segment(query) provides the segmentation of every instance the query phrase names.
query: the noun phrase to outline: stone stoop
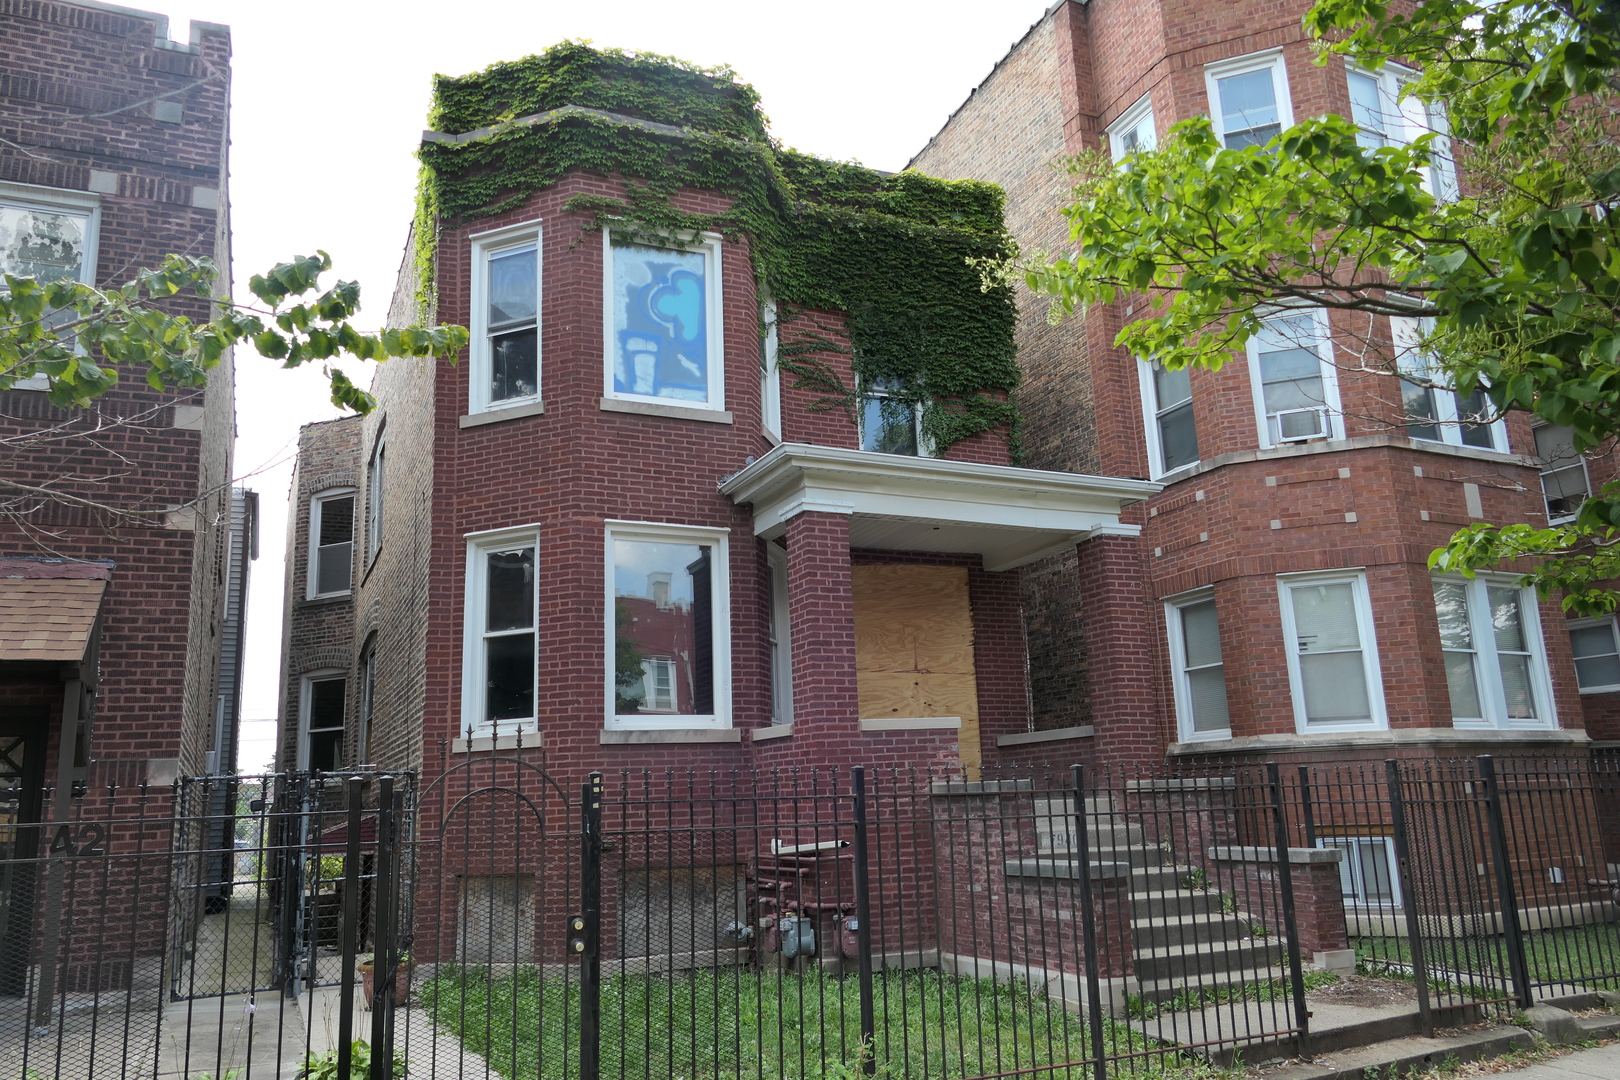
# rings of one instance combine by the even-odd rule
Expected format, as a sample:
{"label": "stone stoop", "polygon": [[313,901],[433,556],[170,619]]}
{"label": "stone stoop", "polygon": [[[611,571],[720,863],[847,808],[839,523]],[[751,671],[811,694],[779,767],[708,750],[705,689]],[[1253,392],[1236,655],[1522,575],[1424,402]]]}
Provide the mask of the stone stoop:
{"label": "stone stoop", "polygon": [[[1274,938],[1254,938],[1242,916],[1222,911],[1223,901],[1219,891],[1193,887],[1197,869],[1171,862],[1163,848],[1146,842],[1141,825],[1106,816],[1102,822],[1088,821],[1087,837],[1090,861],[1130,864],[1131,924],[1140,997],[1156,1005],[1172,1000],[1184,990],[1209,990],[1280,978],[1285,974],[1285,946]],[[1070,801],[1062,797],[1035,797],[1037,858],[1057,861],[1078,859],[1074,844],[1074,819]],[[1111,815],[1114,809],[1110,795],[1086,798],[1086,815]]]}

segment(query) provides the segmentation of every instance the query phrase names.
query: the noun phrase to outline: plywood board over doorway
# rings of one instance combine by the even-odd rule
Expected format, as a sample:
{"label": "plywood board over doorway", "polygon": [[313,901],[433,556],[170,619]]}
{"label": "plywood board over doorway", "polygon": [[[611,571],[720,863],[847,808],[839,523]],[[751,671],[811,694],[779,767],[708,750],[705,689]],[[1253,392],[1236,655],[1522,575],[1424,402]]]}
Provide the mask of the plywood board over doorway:
{"label": "plywood board over doorway", "polygon": [[966,568],[923,565],[853,565],[852,570],[858,696],[860,719],[960,717],[959,750],[963,764],[975,770],[980,764],[977,691],[973,643],[973,623]]}

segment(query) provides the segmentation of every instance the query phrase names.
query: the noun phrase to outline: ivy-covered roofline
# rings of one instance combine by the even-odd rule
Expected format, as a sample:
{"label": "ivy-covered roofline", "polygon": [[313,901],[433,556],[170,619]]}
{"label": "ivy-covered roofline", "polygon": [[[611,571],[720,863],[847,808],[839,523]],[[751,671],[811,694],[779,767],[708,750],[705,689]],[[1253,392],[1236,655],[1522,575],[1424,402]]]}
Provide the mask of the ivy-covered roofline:
{"label": "ivy-covered roofline", "polygon": [[[975,181],[942,181],[910,170],[894,175],[784,149],[770,138],[757,93],[727,68],[704,69],[668,57],[596,49],[569,41],[543,53],[459,78],[436,77],[431,131],[424,136],[416,229],[419,300],[430,305],[437,225],[456,226],[511,209],[573,170],[620,176],[627,182],[626,199],[575,196],[567,206],[590,214],[590,229],[611,222],[663,237],[698,231],[748,236],[757,278],[779,306],[780,366],[820,394],[816,407],[854,409],[864,386],[881,377],[902,385],[901,397],[923,405],[923,431],[939,450],[980,432],[995,431],[1017,450],[1017,418],[1011,396],[1019,380],[1012,335],[1016,314],[1012,292],[1002,285],[986,289],[971,259],[1003,258],[1012,253],[999,186]],[[813,354],[838,346],[795,309],[845,311],[857,386],[848,386]],[[731,210],[715,215],[690,214],[677,208],[674,197],[688,189],[717,191],[732,198]]]}

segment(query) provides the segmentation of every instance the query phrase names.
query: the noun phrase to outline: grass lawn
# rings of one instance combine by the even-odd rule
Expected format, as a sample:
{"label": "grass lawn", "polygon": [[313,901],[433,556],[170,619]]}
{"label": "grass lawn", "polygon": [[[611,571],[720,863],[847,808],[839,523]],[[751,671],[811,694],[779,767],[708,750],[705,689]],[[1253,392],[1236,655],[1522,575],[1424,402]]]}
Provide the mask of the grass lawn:
{"label": "grass lawn", "polygon": [[[1620,990],[1620,924],[1608,923],[1525,933],[1526,955],[1532,981],[1575,984],[1592,989]],[[1425,955],[1430,968],[1507,976],[1505,938],[1495,935],[1477,938],[1438,938],[1425,940]],[[1406,963],[1410,958],[1409,940],[1403,937],[1366,937],[1353,939],[1359,959],[1375,967],[1380,961]]]}
{"label": "grass lawn", "polygon": [[[695,972],[674,977],[618,976],[604,980],[602,991],[602,1076],[639,1080],[714,1077],[739,1080],[809,1080],[860,1075],[848,1067],[859,1058],[858,982],[812,972],[803,976],[728,970]],[[1018,1072],[1037,1078],[1092,1080],[1091,1067],[1071,1064],[1087,1056],[1088,1024],[1044,996],[1003,984],[914,970],[879,974],[875,980],[876,1056],[879,1078],[928,1080]],[[536,1080],[574,1074],[577,1068],[578,985],[540,976],[534,967],[493,973],[483,968],[445,968],[420,988],[420,1002],[506,1080]],[[1110,1070],[1117,1076],[1145,1080],[1212,1080],[1222,1074],[1207,1064],[1170,1052],[1122,1061]],[[1131,1028],[1109,1023],[1104,1044],[1109,1055],[1151,1049],[1151,1041]]]}

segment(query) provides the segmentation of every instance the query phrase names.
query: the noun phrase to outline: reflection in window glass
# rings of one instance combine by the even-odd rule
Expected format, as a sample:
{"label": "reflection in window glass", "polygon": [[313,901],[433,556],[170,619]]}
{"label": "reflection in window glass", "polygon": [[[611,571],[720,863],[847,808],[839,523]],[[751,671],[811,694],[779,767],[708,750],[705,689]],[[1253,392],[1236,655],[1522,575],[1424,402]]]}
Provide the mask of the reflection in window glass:
{"label": "reflection in window glass", "polygon": [[488,300],[487,322],[490,338],[491,371],[489,397],[492,402],[532,396],[538,392],[538,344],[537,327],[538,251],[535,245],[495,253],[488,261]]}
{"label": "reflection in window glass", "polygon": [[5,204],[0,204],[0,272],[20,277],[31,276],[43,282],[82,279],[88,216]]}
{"label": "reflection in window glass", "polygon": [[1233,149],[1264,144],[1280,132],[1281,127],[1272,69],[1268,68],[1217,79],[1222,115],[1222,129],[1226,146]]}
{"label": "reflection in window glass", "polygon": [[616,241],[612,242],[613,384],[614,393],[703,403],[709,401],[709,355],[706,290],[706,256],[700,251],[659,248]]}
{"label": "reflection in window glass", "polygon": [[1189,372],[1186,368],[1172,371],[1155,362],[1152,368],[1162,472],[1168,472],[1199,460],[1197,439],[1192,407]]}
{"label": "reflection in window glass", "polygon": [[1509,719],[1534,719],[1537,714],[1531,671],[1531,654],[1524,627],[1520,604],[1520,590],[1512,587],[1489,587],[1487,591],[1505,703]]}
{"label": "reflection in window glass", "polygon": [[618,715],[667,714],[697,717],[714,713],[713,545],[614,539],[614,712]]}
{"label": "reflection in window glass", "polygon": [[1463,583],[1444,581],[1434,584],[1434,595],[1442,648],[1444,654],[1453,718],[1483,718],[1478,688],[1476,651],[1468,610],[1466,589]]}
{"label": "reflection in window glass", "polygon": [[873,382],[868,391],[862,398],[860,424],[860,449],[865,450],[915,456],[919,453],[919,432],[916,406],[891,395],[899,387],[895,380],[881,379]]}
{"label": "reflection in window glass", "polygon": [[1223,663],[1215,602],[1207,600],[1180,607],[1187,694],[1192,712],[1192,730],[1198,733],[1229,730],[1230,725]]}
{"label": "reflection in window glass", "polygon": [[1290,586],[1298,655],[1308,724],[1366,723],[1372,720],[1364,660],[1352,584],[1345,582],[1326,584],[1305,584]]}
{"label": "reflection in window glass", "polygon": [[1620,686],[1620,649],[1617,645],[1614,622],[1606,621],[1597,625],[1573,628],[1570,632],[1571,642],[1578,682],[1581,689]]}
{"label": "reflection in window glass", "polygon": [[1358,128],[1358,143],[1366,148],[1376,149],[1389,143],[1386,107],[1378,78],[1352,71],[1348,79],[1353,119]]}
{"label": "reflection in window glass", "polygon": [[535,715],[534,690],[535,668],[535,547],[525,546],[485,552],[485,625],[483,629],[485,692],[484,720],[488,723],[531,718]]}
{"label": "reflection in window glass", "polygon": [[1525,726],[1539,722],[1542,702],[1537,682],[1542,660],[1537,650],[1534,620],[1538,617],[1532,601],[1527,607],[1527,593],[1514,585],[1490,583],[1483,579],[1464,581],[1446,579],[1434,582],[1437,621],[1446,662],[1454,720],[1462,723]]}

